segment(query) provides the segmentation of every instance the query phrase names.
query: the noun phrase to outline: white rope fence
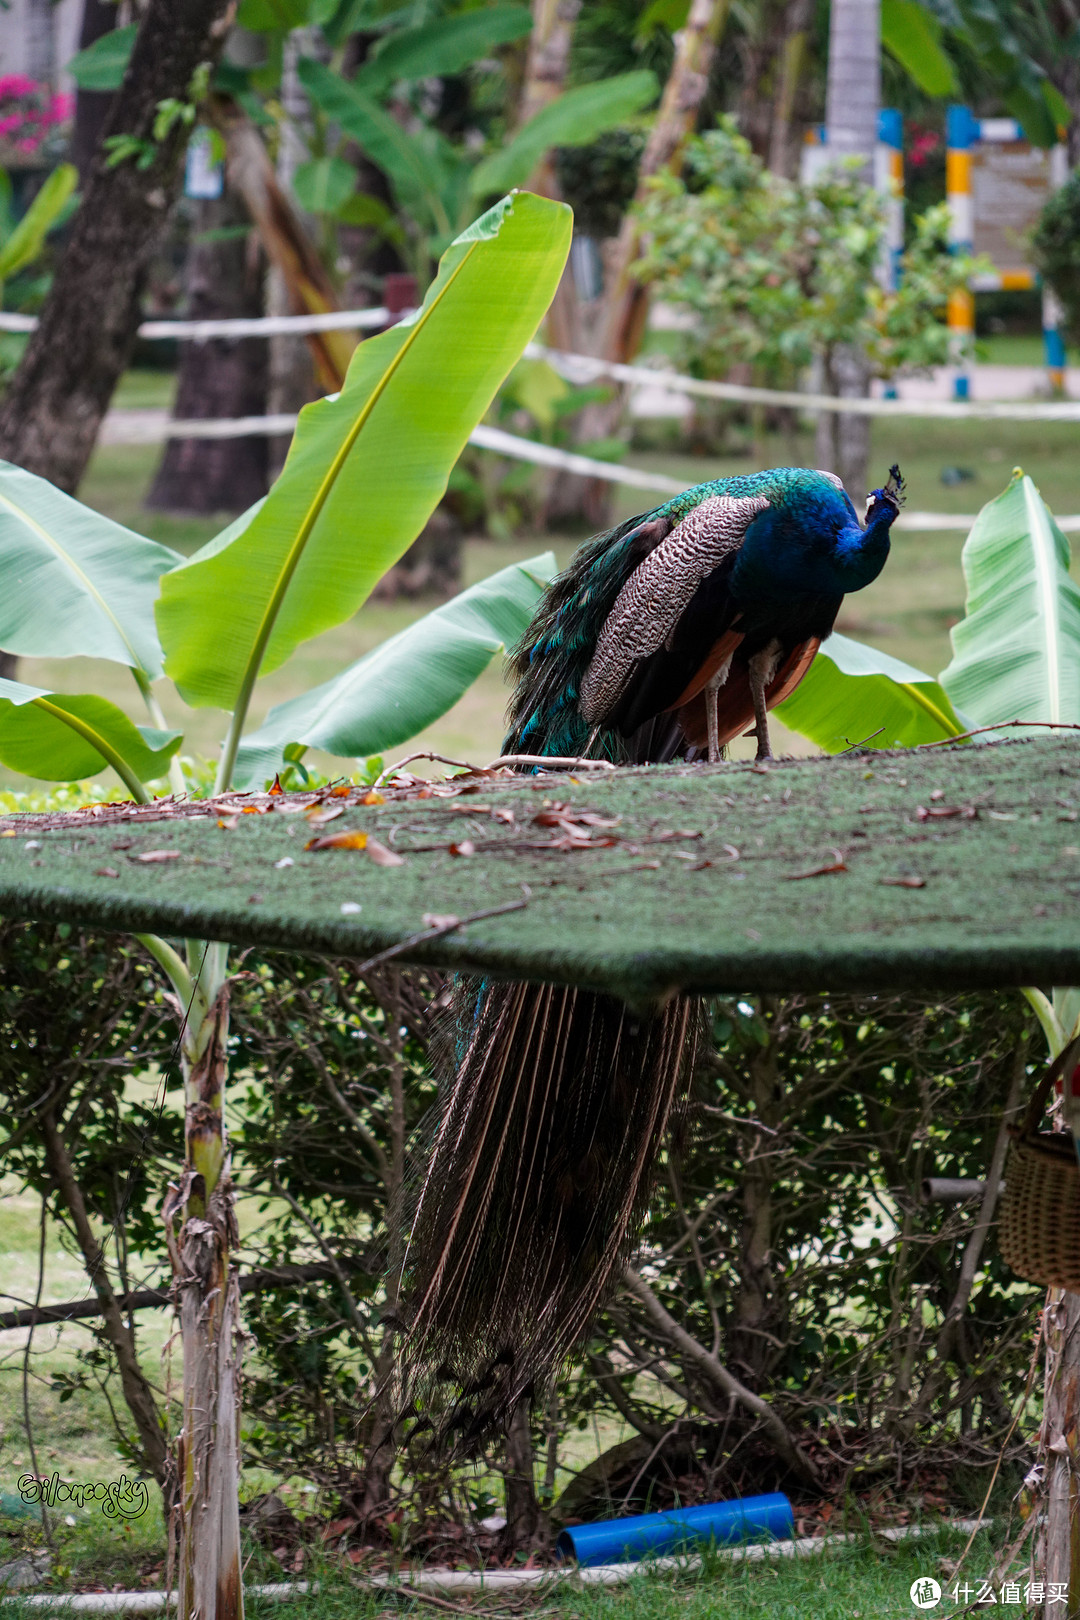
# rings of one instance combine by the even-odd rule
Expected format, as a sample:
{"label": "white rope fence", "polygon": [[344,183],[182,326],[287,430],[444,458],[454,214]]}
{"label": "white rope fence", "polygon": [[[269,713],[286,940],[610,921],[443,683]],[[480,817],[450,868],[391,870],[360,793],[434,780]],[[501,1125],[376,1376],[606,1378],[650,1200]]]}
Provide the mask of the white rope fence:
{"label": "white rope fence", "polygon": [[[482,423],[471,433],[469,442],[477,447],[532,464],[668,496],[681,493],[692,484],[655,472],[600,460],[527,439]],[[105,441],[114,445],[160,443],[168,439],[226,439],[256,434],[285,435],[293,433],[298,416],[286,414],[229,419],[173,419],[158,411],[114,411],[105,418]],[[976,519],[974,514],[902,512],[894,525],[909,532],[968,531]],[[1065,532],[1080,531],[1080,514],[1057,518],[1058,526]]]}
{"label": "white rope fence", "polygon": [[[337,311],[299,316],[273,316],[196,320],[146,320],[137,328],[137,335],[143,339],[201,341],[229,337],[282,335],[287,334],[303,335],[332,330],[385,327],[401,318],[382,307],[361,310]],[[0,311],[0,330],[23,334],[32,332],[38,325],[38,317]]]}
{"label": "white rope fence", "polygon": [[[680,394],[729,402],[770,404],[809,411],[891,417],[1067,421],[1080,420],[1080,401],[1018,402],[986,401],[923,401],[826,395],[795,390],[779,390],[693,378],[658,368],[622,364],[548,348],[535,342],[525,348],[527,357],[546,359],[565,379],[579,384],[605,377],[634,386],[646,386]],[[207,341],[215,338],[262,335],[309,334],[319,331],[384,327],[403,317],[382,307],[298,316],[273,316],[196,321],[148,320],[139,325],[138,336],[153,340]],[[0,331],[27,333],[37,328],[37,317],[0,311]]]}
{"label": "white rope fence", "polygon": [[[526,357],[547,360],[564,379],[578,385],[605,378],[632,386],[727,402],[770,404],[816,413],[824,411],[885,417],[1004,420],[1080,421],[1080,401],[1065,400],[1048,402],[912,401],[856,397],[850,398],[697,379],[658,368],[609,362],[532,343],[525,350]],[[139,325],[138,336],[152,340],[206,341],[246,336],[303,335],[323,331],[383,328],[401,318],[382,307],[305,315],[196,320],[148,320]],[[103,439],[110,444],[151,444],[173,439],[227,439],[261,434],[279,436],[293,433],[298,418],[291,413],[227,419],[172,419],[160,410],[114,410],[105,417]],[[665,495],[679,494],[691,485],[662,474],[597,459],[527,439],[488,425],[479,425],[469,437],[472,444],[501,455],[574,474]],[[902,512],[896,526],[909,531],[966,531],[975,520],[971,514]],[[0,311],[0,332],[29,333],[38,325],[37,317]],[[1057,519],[1060,529],[1080,532],[1079,513]]]}

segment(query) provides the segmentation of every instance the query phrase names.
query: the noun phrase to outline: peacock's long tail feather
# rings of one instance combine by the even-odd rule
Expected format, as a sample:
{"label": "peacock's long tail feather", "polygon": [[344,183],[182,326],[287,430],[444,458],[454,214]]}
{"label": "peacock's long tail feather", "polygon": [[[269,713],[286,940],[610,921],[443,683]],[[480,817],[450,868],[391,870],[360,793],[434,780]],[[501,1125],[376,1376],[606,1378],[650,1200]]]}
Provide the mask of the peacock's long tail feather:
{"label": "peacock's long tail feather", "polygon": [[581,1338],[633,1241],[672,1105],[696,1052],[701,1003],[677,996],[658,1015],[642,1017],[613,997],[556,986],[471,981],[459,982],[455,995],[459,1058],[413,1224],[409,1261],[416,1309],[411,1337],[426,1370],[436,1368],[461,1391],[448,1425],[467,1441],[505,1415],[527,1390],[540,1385]]}
{"label": "peacock's long tail feather", "polygon": [[[444,1437],[468,1442],[505,1416],[526,1391],[543,1383],[582,1336],[634,1241],[672,1105],[696,1055],[701,1003],[678,996],[652,1018],[635,1013],[614,997],[564,987],[460,979],[455,984],[442,1119],[431,1151],[409,1237],[407,1289],[412,1319],[405,1350],[405,1382],[421,1405],[433,1378],[456,1386],[456,1395],[435,1424]],[[584,752],[621,761],[670,758],[675,721],[664,715],[627,740],[611,730],[593,735],[578,706],[581,684],[602,624],[640,555],[640,531],[648,513],[590,541],[551,585],[510,664],[516,679],[504,751],[574,756]]]}

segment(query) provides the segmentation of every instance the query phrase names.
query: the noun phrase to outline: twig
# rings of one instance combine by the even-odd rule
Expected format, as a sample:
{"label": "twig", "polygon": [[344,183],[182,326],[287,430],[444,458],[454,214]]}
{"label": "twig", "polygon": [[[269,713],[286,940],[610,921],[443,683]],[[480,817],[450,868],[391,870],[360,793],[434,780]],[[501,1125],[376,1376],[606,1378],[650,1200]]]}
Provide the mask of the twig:
{"label": "twig", "polygon": [[1024,1390],[1014,1412],[997,1457],[985,1495],[977,1516],[976,1528],[972,1530],[964,1549],[952,1573],[957,1575],[964,1562],[978,1532],[997,1478],[1010,1439],[1025,1408],[1033,1386],[1039,1352],[1045,1330],[1046,1307],[1040,1315]]}
{"label": "twig", "polygon": [[421,944],[434,940],[476,921],[504,914],[525,908],[529,902],[527,897],[494,907],[474,912],[416,934],[357,965],[355,972],[358,978],[384,962],[404,953]]}
{"label": "twig", "polygon": [[425,760],[445,764],[478,775],[483,775],[491,767],[482,767],[435,753],[420,751],[411,754],[381,772],[372,785],[376,789],[407,765],[418,760]]}
{"label": "twig", "polygon": [[[29,1403],[29,1367],[34,1328],[31,1324],[26,1340],[23,1357],[22,1388],[24,1424],[32,1470],[35,1477],[40,1478]],[[41,1207],[37,1284],[35,1298],[35,1309],[39,1307],[43,1290],[46,1249],[48,1198],[43,1193]],[[40,1507],[43,1533],[47,1543],[55,1554],[56,1546],[45,1497],[42,1492]]]}
{"label": "twig", "polygon": [[544,768],[575,768],[585,770],[614,770],[618,768],[613,762],[606,760],[564,756],[548,756],[529,754],[509,754],[501,756],[489,763],[485,769],[491,771],[505,766],[522,765],[532,765]]}
{"label": "twig", "polygon": [[628,1264],[623,1271],[623,1282],[643,1307],[655,1327],[674,1344],[684,1361],[695,1368],[714,1386],[758,1417],[778,1452],[804,1480],[817,1484],[820,1478],[818,1469],[790,1433],[777,1412],[763,1399],[748,1389],[702,1345],[672,1317],[646,1281]]}
{"label": "twig", "polygon": [[922,751],[952,744],[981,734],[1022,727],[1036,727],[1048,729],[1080,730],[1080,723],[1050,722],[1014,718],[997,724],[983,726],[942,739],[924,744],[913,745],[907,752]]}

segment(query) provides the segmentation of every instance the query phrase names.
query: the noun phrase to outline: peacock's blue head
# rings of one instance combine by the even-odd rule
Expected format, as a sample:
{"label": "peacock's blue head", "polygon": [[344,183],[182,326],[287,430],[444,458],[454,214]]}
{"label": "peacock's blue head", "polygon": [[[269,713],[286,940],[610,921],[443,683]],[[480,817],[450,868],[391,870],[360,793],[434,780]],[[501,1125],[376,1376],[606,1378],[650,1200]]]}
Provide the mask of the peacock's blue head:
{"label": "peacock's blue head", "polygon": [[872,524],[883,523],[887,530],[901,509],[905,500],[905,487],[904,480],[898,465],[893,463],[885,486],[871,491],[867,500],[865,526],[868,530]]}
{"label": "peacock's blue head", "polygon": [[879,575],[888,557],[890,546],[890,529],[904,502],[904,482],[898,466],[894,464],[884,487],[872,490],[867,501],[865,523],[861,527],[855,522],[845,527],[839,535],[835,557],[840,588],[845,592],[864,588]]}

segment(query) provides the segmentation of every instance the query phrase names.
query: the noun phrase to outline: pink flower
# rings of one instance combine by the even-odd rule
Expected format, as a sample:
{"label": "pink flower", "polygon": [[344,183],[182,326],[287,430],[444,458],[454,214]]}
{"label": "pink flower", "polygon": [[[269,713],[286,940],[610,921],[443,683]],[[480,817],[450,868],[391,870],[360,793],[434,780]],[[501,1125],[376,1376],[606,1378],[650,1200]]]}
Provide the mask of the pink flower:
{"label": "pink flower", "polygon": [[47,121],[51,123],[61,123],[72,117],[74,113],[75,98],[72,94],[61,93],[54,96],[45,115]]}
{"label": "pink flower", "polygon": [[37,82],[24,75],[15,74],[0,77],[0,98],[29,96],[39,92],[40,87]]}
{"label": "pink flower", "polygon": [[17,149],[25,153],[31,153],[37,150],[40,143],[40,138],[36,137],[24,138],[16,142]]}
{"label": "pink flower", "polygon": [[0,138],[8,135],[20,125],[22,121],[19,115],[15,114],[0,118]]}

